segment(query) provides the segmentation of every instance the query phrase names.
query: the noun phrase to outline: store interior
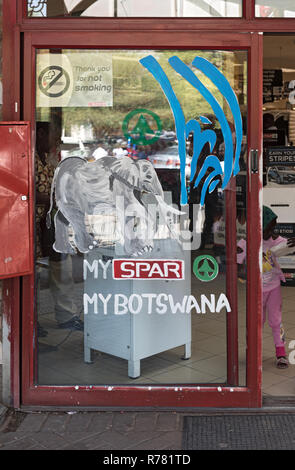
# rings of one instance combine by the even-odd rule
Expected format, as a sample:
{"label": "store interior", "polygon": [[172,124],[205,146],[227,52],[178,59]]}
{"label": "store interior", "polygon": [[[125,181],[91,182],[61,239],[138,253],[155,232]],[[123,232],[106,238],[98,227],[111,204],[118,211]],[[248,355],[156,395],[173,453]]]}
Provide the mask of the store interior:
{"label": "store interior", "polygon": [[[293,178],[295,167],[295,161],[293,157],[295,141],[295,106],[294,93],[295,65],[294,61],[295,35],[264,35],[264,67],[263,108],[264,179],[263,196],[263,203],[271,208],[278,216],[277,233],[285,238],[294,237],[295,212],[293,206],[295,185]],[[294,305],[294,290],[295,258],[292,254],[278,259],[287,281],[281,284],[283,301],[282,308],[282,317],[285,334],[285,342],[286,353],[289,360],[289,368],[280,371],[275,367],[271,352],[273,340],[269,325],[265,325],[263,335],[263,392],[266,397],[294,397],[295,392],[294,343],[295,328]]]}

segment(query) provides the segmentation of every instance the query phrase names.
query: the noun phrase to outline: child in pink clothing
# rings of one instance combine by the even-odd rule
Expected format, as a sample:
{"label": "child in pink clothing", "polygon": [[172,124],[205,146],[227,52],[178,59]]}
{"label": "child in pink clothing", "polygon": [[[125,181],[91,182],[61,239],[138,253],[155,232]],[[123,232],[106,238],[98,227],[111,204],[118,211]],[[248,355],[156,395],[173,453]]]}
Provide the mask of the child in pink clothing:
{"label": "child in pink clothing", "polygon": [[[281,281],[285,282],[285,278],[281,269],[278,263],[273,249],[279,245],[286,245],[286,239],[282,237],[273,235],[273,232],[277,222],[277,215],[269,208],[263,205],[263,268],[262,279],[263,301],[263,325],[266,320],[266,314],[268,314],[268,323],[272,330],[273,337],[276,351],[277,365],[278,368],[284,368],[288,367],[288,361],[286,355],[284,338],[282,324],[282,308]],[[242,264],[246,256],[246,240],[241,240],[238,244],[238,251],[237,260],[238,264]],[[287,242],[288,247],[295,247],[295,238],[290,238]]]}

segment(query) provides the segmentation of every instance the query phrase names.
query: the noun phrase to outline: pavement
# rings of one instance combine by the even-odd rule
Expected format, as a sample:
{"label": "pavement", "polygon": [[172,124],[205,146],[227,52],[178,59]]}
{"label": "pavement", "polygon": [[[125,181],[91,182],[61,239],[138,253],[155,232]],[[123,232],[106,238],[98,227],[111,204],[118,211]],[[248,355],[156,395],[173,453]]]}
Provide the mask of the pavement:
{"label": "pavement", "polygon": [[53,450],[104,451],[103,455],[108,455],[113,451],[129,452],[131,456],[137,451],[155,451],[183,453],[196,450],[295,450],[295,410],[248,410],[207,410],[192,412],[164,411],[27,411],[10,409],[0,405],[0,450]]}
{"label": "pavement", "polygon": [[252,410],[216,409],[194,409],[186,411],[160,410],[109,410],[103,411],[91,409],[41,410],[35,409],[15,410],[2,405],[0,393],[0,450],[30,450],[61,451],[65,450],[98,451],[104,455],[112,455],[111,451],[122,451],[132,456],[136,451],[154,451],[169,452],[176,455],[190,451],[204,450],[295,450],[295,407],[276,408],[272,407]]}
{"label": "pavement", "polygon": [[[130,450],[177,450],[182,449],[183,426],[183,414],[175,412],[127,411],[81,411],[77,410],[61,411],[27,411],[10,409],[1,404],[1,393],[0,398],[0,450]],[[0,368],[0,380],[1,378],[1,366]]]}
{"label": "pavement", "polygon": [[143,450],[182,450],[183,422],[183,415],[176,412],[109,412],[81,411],[53,412],[26,412],[2,408],[2,416],[0,420],[0,450]]}

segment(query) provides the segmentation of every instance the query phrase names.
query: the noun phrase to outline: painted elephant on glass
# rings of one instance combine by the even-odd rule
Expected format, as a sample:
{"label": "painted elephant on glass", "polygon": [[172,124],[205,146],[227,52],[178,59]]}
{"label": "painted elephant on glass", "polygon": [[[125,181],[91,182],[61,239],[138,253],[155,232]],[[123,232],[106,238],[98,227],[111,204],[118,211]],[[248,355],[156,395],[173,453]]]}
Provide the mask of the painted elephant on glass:
{"label": "painted elephant on glass", "polygon": [[[63,160],[56,169],[51,194],[51,208],[47,216],[47,225],[50,226],[51,215],[54,193],[57,209],[54,219],[55,227],[55,242],[53,247],[57,252],[74,254],[77,250],[82,253],[87,253],[99,244],[99,240],[95,239],[95,234],[86,228],[85,217],[91,215],[105,215],[116,214],[122,235],[122,244],[126,255],[139,255],[153,249],[153,236],[156,230],[157,220],[157,211],[151,210],[149,205],[145,201],[143,195],[150,195],[156,203],[151,206],[157,207],[162,214],[172,213],[181,214],[164,202],[164,196],[162,188],[156,173],[151,163],[146,160],[135,161],[128,157],[117,158],[108,156],[92,162],[79,157],[69,157]],[[69,229],[70,225],[74,234],[74,247],[69,238]],[[136,224],[140,225],[141,229],[137,231]]]}

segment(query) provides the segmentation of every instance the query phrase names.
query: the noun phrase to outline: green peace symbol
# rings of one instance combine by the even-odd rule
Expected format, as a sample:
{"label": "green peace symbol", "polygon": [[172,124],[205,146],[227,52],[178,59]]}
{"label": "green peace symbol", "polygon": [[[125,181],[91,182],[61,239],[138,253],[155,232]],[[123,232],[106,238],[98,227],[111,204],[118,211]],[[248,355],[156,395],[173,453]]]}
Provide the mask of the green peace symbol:
{"label": "green peace symbol", "polygon": [[204,282],[209,282],[215,279],[217,276],[219,272],[219,266],[216,260],[216,259],[209,255],[203,255],[196,258],[193,264],[193,271],[196,277],[200,280]]}
{"label": "green peace symbol", "polygon": [[[150,110],[144,109],[136,109],[127,114],[123,122],[122,127],[123,133],[127,139],[131,138],[133,144],[149,145],[157,141],[161,134],[162,128],[162,124],[160,119],[158,115]],[[156,123],[157,127],[156,131],[152,130],[147,120],[144,115],[150,115]],[[133,129],[129,130],[129,123],[135,115],[139,115],[138,121]]]}

